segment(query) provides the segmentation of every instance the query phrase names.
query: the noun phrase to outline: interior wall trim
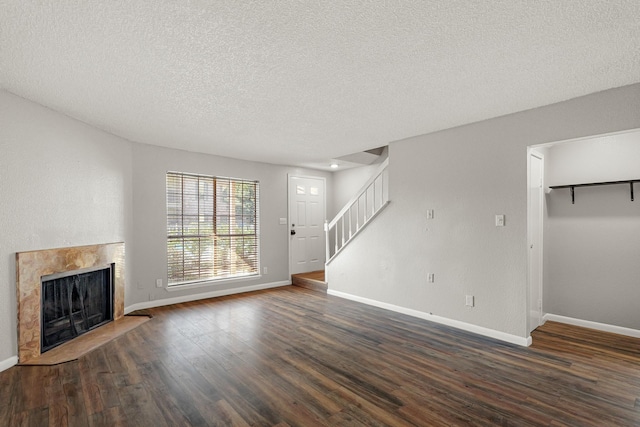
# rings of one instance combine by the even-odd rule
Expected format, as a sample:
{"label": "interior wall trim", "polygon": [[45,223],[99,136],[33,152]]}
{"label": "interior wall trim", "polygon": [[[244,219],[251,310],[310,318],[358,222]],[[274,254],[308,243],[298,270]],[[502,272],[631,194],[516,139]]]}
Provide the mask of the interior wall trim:
{"label": "interior wall trim", "polygon": [[543,316],[543,321],[553,321],[597,330],[631,337],[640,338],[640,330],[607,324],[586,320],[551,314],[548,313]]}
{"label": "interior wall trim", "polygon": [[125,315],[137,310],[152,308],[181,303],[217,297],[249,292],[291,285],[291,280],[287,281],[281,281],[255,285],[241,287],[237,288],[220,290],[196,294],[156,300],[133,304],[124,308]]}
{"label": "interior wall trim", "polygon": [[470,332],[521,346],[530,346],[532,342],[531,336],[526,337],[522,337],[483,327],[419,311],[358,296],[329,289],[327,293],[331,295],[377,307],[419,318]]}
{"label": "interior wall trim", "polygon": [[0,361],[0,372],[1,372],[8,369],[12,367],[18,363],[18,356],[16,355],[9,357],[9,358],[2,361]]}

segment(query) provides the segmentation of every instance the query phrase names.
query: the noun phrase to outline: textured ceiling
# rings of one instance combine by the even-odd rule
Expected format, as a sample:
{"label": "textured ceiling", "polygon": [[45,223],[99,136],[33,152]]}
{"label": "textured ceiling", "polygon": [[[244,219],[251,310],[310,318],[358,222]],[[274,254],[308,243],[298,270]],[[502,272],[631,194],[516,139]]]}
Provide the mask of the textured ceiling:
{"label": "textured ceiling", "polygon": [[331,1],[99,0],[0,0],[0,87],[132,141],[279,164],[319,164],[331,158],[385,145],[392,141],[555,102],[640,81],[640,0],[569,1],[517,0]]}

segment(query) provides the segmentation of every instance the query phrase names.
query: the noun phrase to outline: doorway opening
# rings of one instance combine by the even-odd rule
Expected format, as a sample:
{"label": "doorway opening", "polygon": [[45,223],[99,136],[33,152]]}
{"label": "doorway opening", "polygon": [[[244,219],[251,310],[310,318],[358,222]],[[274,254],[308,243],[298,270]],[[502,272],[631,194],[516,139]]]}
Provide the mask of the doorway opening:
{"label": "doorway opening", "polygon": [[640,247],[640,242],[636,237],[640,231],[640,203],[634,195],[634,184],[640,181],[640,171],[636,160],[640,158],[640,129],[624,131],[554,142],[527,147],[527,229],[528,261],[527,326],[529,333],[548,320],[632,336],[640,336],[640,324],[635,303],[640,297],[637,279],[640,274],[640,265],[636,262]]}

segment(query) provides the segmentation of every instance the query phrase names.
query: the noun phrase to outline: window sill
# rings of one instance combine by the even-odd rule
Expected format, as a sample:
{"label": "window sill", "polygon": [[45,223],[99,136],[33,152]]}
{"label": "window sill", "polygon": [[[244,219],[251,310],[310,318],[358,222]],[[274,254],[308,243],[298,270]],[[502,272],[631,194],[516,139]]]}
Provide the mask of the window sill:
{"label": "window sill", "polygon": [[189,289],[205,287],[215,287],[220,286],[226,284],[249,281],[259,279],[263,276],[259,274],[252,275],[229,278],[210,280],[195,281],[187,282],[183,282],[169,285],[165,288],[168,292],[179,291]]}

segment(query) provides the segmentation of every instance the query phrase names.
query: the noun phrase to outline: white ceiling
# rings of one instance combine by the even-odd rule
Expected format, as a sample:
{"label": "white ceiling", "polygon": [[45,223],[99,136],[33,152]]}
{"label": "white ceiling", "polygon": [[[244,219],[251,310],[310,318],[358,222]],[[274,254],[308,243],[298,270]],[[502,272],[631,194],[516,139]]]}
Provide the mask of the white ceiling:
{"label": "white ceiling", "polygon": [[559,0],[555,1],[505,0],[333,1],[147,0],[0,0],[0,87],[132,141],[279,164],[325,165],[329,159],[384,145],[391,141],[544,105],[640,81],[640,0]]}

